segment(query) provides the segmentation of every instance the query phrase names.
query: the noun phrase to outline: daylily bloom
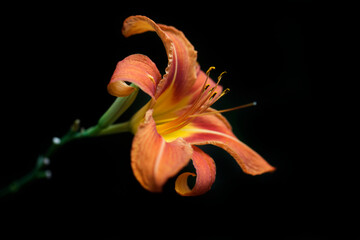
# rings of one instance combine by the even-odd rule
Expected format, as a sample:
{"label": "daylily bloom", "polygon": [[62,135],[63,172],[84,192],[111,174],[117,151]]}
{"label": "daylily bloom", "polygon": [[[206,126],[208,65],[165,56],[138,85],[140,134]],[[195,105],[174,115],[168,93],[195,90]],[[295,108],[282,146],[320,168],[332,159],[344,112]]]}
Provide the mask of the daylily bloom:
{"label": "daylily bloom", "polygon": [[[150,96],[151,100],[133,116],[130,122],[132,131],[135,135],[133,140],[131,152],[131,164],[135,177],[145,189],[154,192],[159,192],[168,179],[174,176],[192,160],[197,173],[182,173],[176,180],[175,189],[180,195],[191,196],[203,194],[210,189],[215,180],[216,170],[214,160],[195,145],[213,144],[222,148],[232,155],[245,173],[255,175],[276,170],[257,153],[242,142],[233,134],[229,122],[217,111],[211,108],[211,105],[221,98],[229,89],[223,90],[219,84],[222,74],[216,83],[209,77],[211,67],[206,73],[201,70],[197,61],[197,52],[182,32],[173,27],[159,24],[144,16],[131,16],[124,21],[122,32],[125,37],[150,31],[155,31],[164,44],[168,59],[168,64],[162,77],[156,65],[147,56],[139,54],[131,55],[119,62],[108,86],[109,93],[118,97],[126,97],[135,90],[125,82],[133,83]],[[196,176],[196,182],[191,190],[187,183],[187,179],[189,175]]]}

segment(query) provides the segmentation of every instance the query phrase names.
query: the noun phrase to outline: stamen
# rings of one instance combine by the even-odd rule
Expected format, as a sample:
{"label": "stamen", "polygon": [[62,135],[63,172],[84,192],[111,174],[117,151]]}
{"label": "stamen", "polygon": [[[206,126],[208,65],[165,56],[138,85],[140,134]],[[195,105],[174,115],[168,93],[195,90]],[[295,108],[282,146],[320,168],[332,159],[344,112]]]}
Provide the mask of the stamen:
{"label": "stamen", "polygon": [[[200,114],[206,111],[213,103],[220,98],[216,98],[217,92],[214,92],[219,84],[222,77],[226,72],[222,72],[219,76],[216,85],[210,89],[207,93],[204,92],[211,86],[207,83],[211,70],[215,69],[215,67],[210,67],[206,73],[207,77],[203,85],[201,93],[190,108],[183,113],[182,115],[175,119],[170,119],[172,121],[162,120],[160,124],[167,124],[162,127],[163,131],[162,134],[167,134],[175,131],[185,126],[191,122],[193,118],[192,115],[196,114]],[[229,91],[226,89],[225,93]],[[225,94],[220,94],[223,95]]]}
{"label": "stamen", "polygon": [[227,72],[225,71],[223,72],[218,76],[218,80],[215,86],[209,91],[209,96],[211,92],[215,90],[218,86],[222,78],[222,76]]}
{"label": "stamen", "polygon": [[229,92],[231,90],[228,88],[226,88],[221,94],[219,97],[219,98],[223,96]]}
{"label": "stamen", "polygon": [[209,76],[210,71],[215,69],[214,65],[213,67],[212,65],[206,72],[207,73],[205,74]]}
{"label": "stamen", "polygon": [[207,76],[205,81],[204,82],[202,89],[202,92],[200,96],[201,96],[204,91],[208,89],[207,88],[211,85],[207,84],[207,83],[210,73],[211,69],[212,70],[216,68],[212,66],[212,67],[209,68],[206,73]]}
{"label": "stamen", "polygon": [[209,91],[210,85],[208,81],[211,69],[212,71],[216,67],[210,67],[206,72],[206,78],[201,89],[201,91],[193,102],[180,116],[171,118],[163,119],[156,120],[157,129],[161,135],[164,135],[172,133],[184,127],[193,121],[194,118],[205,115],[213,114],[217,114],[231,111],[256,105],[256,102],[254,102],[239,106],[227,109],[220,110],[208,109],[223,96],[231,90],[227,88],[220,93],[216,90],[222,78],[226,71],[222,72],[217,78],[217,82]]}
{"label": "stamen", "polygon": [[[204,82],[201,93],[198,97],[193,104],[191,108],[190,108],[186,111],[180,117],[173,121],[173,125],[175,125],[175,126],[180,123],[187,119],[188,116],[193,114],[204,104],[206,100],[200,101],[203,99],[203,95],[208,88],[209,88],[210,84],[207,84],[207,83],[210,73],[211,70],[216,69],[213,66],[209,68],[206,73],[207,76],[205,81]],[[207,93],[209,94],[214,88]],[[206,96],[205,100],[207,98]]]}
{"label": "stamen", "polygon": [[221,113],[228,112],[244,108],[254,106],[258,105],[257,104],[257,102],[255,101],[251,103],[250,103],[235,107],[221,110],[215,110],[211,111],[198,114],[191,115],[188,117],[196,117],[206,115]]}
{"label": "stamen", "polygon": [[230,90],[231,89],[227,88],[218,96],[218,98],[211,103],[213,104],[218,101],[221,97],[228,93]]}

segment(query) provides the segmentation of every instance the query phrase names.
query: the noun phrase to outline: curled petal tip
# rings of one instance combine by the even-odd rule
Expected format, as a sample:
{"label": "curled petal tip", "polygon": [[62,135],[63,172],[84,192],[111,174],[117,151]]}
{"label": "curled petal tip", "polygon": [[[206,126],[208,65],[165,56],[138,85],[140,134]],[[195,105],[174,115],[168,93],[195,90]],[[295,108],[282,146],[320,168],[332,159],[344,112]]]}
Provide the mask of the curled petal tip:
{"label": "curled petal tip", "polygon": [[[196,174],[188,172],[183,173],[179,175],[175,183],[175,189],[178,194],[184,196],[196,196],[201,195],[205,193],[210,190],[215,180],[216,173],[216,169],[214,161],[210,156],[205,153],[200,149],[194,146],[193,145],[193,150],[192,159],[194,166],[196,170]],[[192,189],[190,189],[187,183],[188,176],[196,176],[196,183]]]}
{"label": "curled petal tip", "polygon": [[125,82],[121,81],[113,81],[115,82],[110,82],[107,87],[107,89],[109,93],[110,94],[117,97],[125,97],[130,95],[130,94],[136,89],[128,85]]}
{"label": "curled petal tip", "polygon": [[161,80],[161,75],[156,66],[147,56],[140,54],[134,54],[127,57],[118,63],[108,86],[108,92],[112,95],[119,97],[129,96],[134,90],[134,88],[130,86],[125,82],[133,83],[153,98],[155,94],[157,83]]}
{"label": "curled petal tip", "polygon": [[122,32],[125,37],[128,37],[136,34],[140,34],[149,31],[154,31],[163,42],[168,58],[168,64],[165,70],[165,73],[161,81],[157,81],[156,92],[155,98],[161,95],[166,89],[170,88],[175,94],[171,95],[170,98],[174,103],[179,101],[188,94],[188,89],[196,82],[196,65],[197,53],[192,45],[182,32],[173,27],[155,23],[154,21],[144,16],[137,15],[129,17],[124,21]]}
{"label": "curled petal tip", "polygon": [[177,178],[175,184],[175,189],[178,194],[184,196],[190,196],[187,194],[191,193],[192,190],[189,187],[187,181],[188,177],[191,176],[195,177],[196,175],[196,174],[188,172],[187,172],[180,174]]}

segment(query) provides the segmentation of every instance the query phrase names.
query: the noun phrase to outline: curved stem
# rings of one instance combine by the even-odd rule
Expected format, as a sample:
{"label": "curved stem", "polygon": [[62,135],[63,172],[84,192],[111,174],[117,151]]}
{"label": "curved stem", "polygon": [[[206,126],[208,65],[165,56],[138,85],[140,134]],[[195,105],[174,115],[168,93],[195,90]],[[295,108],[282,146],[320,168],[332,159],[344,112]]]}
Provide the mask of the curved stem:
{"label": "curved stem", "polygon": [[25,185],[30,182],[36,179],[46,178],[50,178],[51,174],[50,170],[42,171],[39,170],[43,167],[41,166],[48,164],[49,159],[43,156],[39,156],[37,160],[35,168],[26,175],[19,179],[13,182],[6,187],[4,189],[0,190],[0,197],[2,197],[8,195],[8,194],[16,192]]}
{"label": "curved stem", "polygon": [[14,193],[18,191],[25,185],[37,179],[46,178],[51,178],[51,170],[45,170],[44,167],[49,164],[50,158],[56,151],[67,143],[73,140],[78,139],[97,136],[107,135],[130,131],[130,123],[126,122],[108,126],[108,127],[104,129],[98,125],[81,132],[77,132],[78,128],[73,126],[79,124],[78,119],[71,128],[70,131],[61,138],[54,138],[52,143],[44,155],[40,155],[37,160],[35,167],[29,173],[22,177],[14,181],[5,188],[0,190],[0,197],[6,196],[11,193]]}
{"label": "curved stem", "polygon": [[81,131],[79,133],[80,124],[80,120],[76,120],[71,127],[68,133],[61,138],[54,138],[52,143],[46,152],[38,157],[35,167],[26,175],[14,181],[5,188],[0,190],[0,197],[16,192],[25,185],[37,179],[44,178],[50,178],[51,174],[50,170],[45,170],[44,167],[49,164],[50,158],[57,150],[67,143],[75,139],[79,139],[84,138],[97,136],[115,134],[123,132],[131,132],[130,122],[121,123],[112,125],[133,103],[138,93],[138,87],[133,84],[130,86],[134,87],[134,92],[127,97],[117,98],[107,111],[102,116],[99,120],[97,125]]}
{"label": "curved stem", "polygon": [[0,190],[0,197],[6,196],[11,193],[14,193],[18,191],[25,185],[37,179],[46,178],[51,178],[51,170],[45,170],[44,167],[50,163],[50,157],[60,148],[68,142],[74,139],[77,134],[79,127],[79,120],[76,120],[67,134],[64,135],[61,139],[54,137],[50,146],[44,154],[38,156],[35,167],[26,175],[16,180],[11,183],[6,187]]}
{"label": "curved stem", "polygon": [[139,90],[139,88],[133,83],[129,85],[134,88],[134,90],[129,96],[125,97],[118,97],[110,107],[102,116],[99,120],[97,126],[100,128],[105,128],[109,126],[115,122],[132,104],[136,98]]}
{"label": "curved stem", "polygon": [[49,164],[50,158],[55,152],[67,143],[73,140],[78,139],[106,135],[121,133],[130,131],[130,122],[127,122],[111,125],[105,128],[98,125],[91,127],[84,131],[78,132],[79,126],[79,120],[76,120],[70,129],[68,133],[61,138],[54,138],[51,145],[43,155],[39,155],[35,167],[29,173],[22,177],[16,180],[11,183],[6,187],[0,190],[0,198],[9,194],[19,191],[22,187],[31,182],[38,179],[47,178],[51,178],[51,170],[45,170],[44,167]]}
{"label": "curved stem", "polygon": [[80,124],[80,120],[76,120],[71,127],[68,133],[61,138],[54,138],[52,143],[46,152],[38,157],[35,167],[26,175],[13,182],[3,189],[0,189],[0,197],[16,192],[25,185],[37,179],[46,178],[51,178],[51,170],[45,170],[44,166],[48,165],[50,161],[50,157],[60,148],[67,143],[75,139],[114,134],[131,131],[130,122],[126,122],[112,125],[133,103],[138,93],[138,87],[132,83],[131,85],[134,89],[133,93],[126,97],[117,98],[107,111],[103,114],[96,125],[85,130],[79,132]]}
{"label": "curved stem", "polygon": [[114,134],[116,134],[126,132],[130,132],[131,130],[131,128],[130,121],[126,122],[111,125],[108,127],[104,129],[99,132],[99,136]]}

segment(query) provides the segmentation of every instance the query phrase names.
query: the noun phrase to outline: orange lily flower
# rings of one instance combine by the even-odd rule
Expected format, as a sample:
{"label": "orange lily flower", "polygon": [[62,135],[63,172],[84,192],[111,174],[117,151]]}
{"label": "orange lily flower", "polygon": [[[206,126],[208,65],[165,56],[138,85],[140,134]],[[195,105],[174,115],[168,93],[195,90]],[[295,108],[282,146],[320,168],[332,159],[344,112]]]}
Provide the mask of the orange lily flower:
{"label": "orange lily flower", "polygon": [[[162,41],[165,47],[168,59],[168,64],[163,77],[156,66],[147,56],[139,54],[131,55],[119,62],[108,86],[109,93],[118,97],[124,97],[130,95],[135,89],[124,82],[130,82],[136,85],[151,97],[150,101],[131,118],[130,122],[132,131],[135,135],[133,140],[131,152],[131,165],[135,176],[142,186],[146,189],[153,192],[159,192],[168,179],[174,176],[192,160],[197,173],[182,173],[176,180],[175,189],[180,195],[187,196],[201,195],[210,189],[215,180],[216,171],[215,164],[212,158],[195,145],[211,144],[221,147],[231,154],[246,174],[256,175],[276,170],[260,156],[260,155],[243,143],[234,135],[228,122],[219,112],[210,107],[229,90],[223,90],[219,84],[222,74],[218,77],[217,84],[209,77],[210,69],[205,73],[201,71],[197,61],[197,53],[182,32],[173,27],[159,24],[144,16],[131,16],[124,21],[122,32],[125,37],[150,31],[155,31]],[[187,179],[189,175],[196,176],[196,182],[191,190],[187,183]]]}

